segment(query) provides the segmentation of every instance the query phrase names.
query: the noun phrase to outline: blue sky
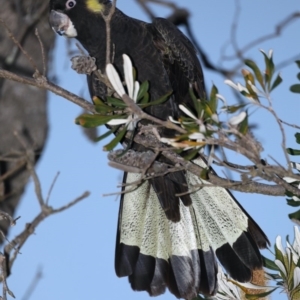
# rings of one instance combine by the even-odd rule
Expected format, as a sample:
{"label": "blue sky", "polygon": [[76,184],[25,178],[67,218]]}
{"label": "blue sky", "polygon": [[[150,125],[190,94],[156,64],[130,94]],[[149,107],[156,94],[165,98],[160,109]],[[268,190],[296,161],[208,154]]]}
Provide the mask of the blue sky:
{"label": "blue sky", "polygon": [[[50,127],[49,138],[42,158],[37,167],[37,171],[42,183],[43,195],[47,195],[50,186],[57,172],[61,172],[51,196],[50,203],[53,207],[59,207],[69,202],[87,190],[91,192],[90,197],[67,211],[50,217],[37,228],[35,233],[26,243],[13,267],[8,283],[16,298],[20,300],[40,267],[43,275],[30,299],[35,300],[65,299],[114,300],[121,299],[140,300],[149,299],[148,293],[132,292],[126,278],[118,279],[114,272],[114,252],[119,200],[118,196],[103,197],[103,194],[119,192],[118,184],[122,178],[121,173],[108,167],[106,153],[101,150],[105,142],[91,144],[82,133],[81,128],[74,124],[74,120],[81,112],[80,108],[62,98],[49,94],[49,109]],[[177,4],[182,7],[189,5],[192,16],[191,25],[198,41],[213,62],[228,68],[238,62],[235,61],[220,62],[221,51],[225,50],[227,55],[233,54],[232,49],[228,44],[236,1],[230,0],[225,1],[177,0]],[[251,0],[253,1],[241,1],[241,13],[237,30],[237,43],[242,47],[262,35],[274,32],[275,25],[300,8],[297,0],[281,1],[277,0],[269,1]],[[240,202],[266,233],[273,244],[278,234],[293,237],[293,225],[286,215],[294,210],[286,205],[284,197],[269,197],[253,194],[234,193]],[[299,53],[299,39],[300,23],[299,19],[283,30],[279,38],[266,41],[253,47],[246,53],[246,57],[257,61],[263,69],[263,58],[258,49],[274,49],[274,63],[281,62]],[[291,84],[296,83],[297,68],[294,63],[280,70],[284,82],[272,95],[274,108],[281,118],[291,123],[299,123],[300,100],[298,95],[292,94],[287,90]],[[85,77],[77,74],[70,68],[70,62],[67,53],[67,44],[64,38],[58,37],[54,54],[55,64],[51,71],[57,78],[61,86],[88,99]],[[254,132],[264,148],[263,157],[271,161],[269,155],[285,165],[277,123],[266,112],[252,109],[252,121],[259,125]],[[39,208],[32,182],[27,189],[17,213],[21,218],[11,232],[11,238],[22,230],[39,212]],[[230,104],[235,102],[234,96],[230,88],[224,84],[224,78],[210,71],[204,70],[207,89],[214,83]],[[132,17],[148,20],[139,6],[132,0],[118,0],[118,7]],[[287,146],[294,146],[294,130],[287,128]],[[170,10],[152,5],[158,16],[167,16]],[[167,293],[157,299],[175,299]],[[272,299],[285,299],[284,295],[276,294]],[[240,156],[235,154],[231,158],[239,160]],[[101,128],[99,132],[103,133],[105,129]]]}

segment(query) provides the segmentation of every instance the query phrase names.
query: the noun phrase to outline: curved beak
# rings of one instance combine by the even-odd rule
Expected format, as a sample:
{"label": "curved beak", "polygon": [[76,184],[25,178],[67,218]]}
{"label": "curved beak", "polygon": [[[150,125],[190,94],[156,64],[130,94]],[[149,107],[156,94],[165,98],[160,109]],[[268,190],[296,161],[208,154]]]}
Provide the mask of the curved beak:
{"label": "curved beak", "polygon": [[68,37],[75,37],[77,36],[77,32],[72,22],[69,17],[65,14],[61,12],[53,10],[51,10],[49,18],[49,22],[51,27],[54,31],[60,35],[64,35]]}

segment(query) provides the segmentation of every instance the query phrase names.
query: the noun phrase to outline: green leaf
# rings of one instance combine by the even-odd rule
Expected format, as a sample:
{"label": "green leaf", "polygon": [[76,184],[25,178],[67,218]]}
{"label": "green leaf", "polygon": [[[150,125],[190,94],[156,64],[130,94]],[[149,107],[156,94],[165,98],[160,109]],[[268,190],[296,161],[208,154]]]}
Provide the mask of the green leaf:
{"label": "green leaf", "polygon": [[253,294],[248,294],[244,295],[246,296],[246,299],[250,299],[253,300],[266,297],[276,290],[279,287],[276,287],[270,291],[264,292],[265,293]]}
{"label": "green leaf", "polygon": [[104,152],[105,151],[109,151],[113,150],[122,139],[125,135],[127,131],[127,126],[123,126],[125,127],[117,134],[113,140],[103,147]]}
{"label": "green leaf", "polygon": [[198,154],[199,150],[200,149],[196,148],[195,149],[188,151],[188,154],[182,157],[186,160],[189,161],[191,160]]}
{"label": "green leaf", "polygon": [[299,74],[298,72],[297,77],[300,81],[300,73]]}
{"label": "green leaf", "polygon": [[254,85],[255,85],[255,79],[253,75],[249,70],[243,69],[241,71],[245,81],[246,87],[247,85],[249,86],[248,80],[249,81]]}
{"label": "green leaf", "polygon": [[251,60],[245,60],[245,64],[250,68],[252,69],[254,73],[256,78],[260,84],[263,89],[265,90],[265,88],[263,80],[263,76],[261,72],[255,62]]}
{"label": "green leaf", "polygon": [[98,114],[107,115],[109,113],[113,112],[114,110],[114,108],[110,106],[103,104],[97,104],[96,106],[95,104],[95,109]]}
{"label": "green leaf", "polygon": [[270,276],[271,279],[276,280],[280,280],[283,278],[278,274],[277,274],[266,272],[266,275]]}
{"label": "green leaf", "polygon": [[149,102],[150,98],[149,94],[147,91],[144,95],[144,96],[139,102],[139,104],[147,104]]}
{"label": "green leaf", "polygon": [[295,62],[297,65],[299,69],[300,67],[300,60],[296,60]]}
{"label": "green leaf", "polygon": [[278,266],[275,263],[275,262],[262,255],[263,262],[263,266],[269,269],[277,271],[279,270]]}
{"label": "green leaf", "polygon": [[137,73],[135,68],[133,66],[132,68],[133,78],[133,82],[135,82],[136,81]]}
{"label": "green leaf", "polygon": [[120,108],[124,108],[128,106],[124,103],[124,101],[123,100],[112,97],[109,97],[108,95],[107,99],[107,103],[108,103],[114,106],[115,107]]}
{"label": "green leaf", "polygon": [[249,128],[248,123],[248,113],[247,115],[244,119],[238,126],[238,128],[239,132],[243,134],[244,136],[247,133]]}
{"label": "green leaf", "polygon": [[300,93],[300,84],[295,84],[290,87],[290,91],[294,93]]}
{"label": "green leaf", "polygon": [[247,104],[243,104],[239,105],[231,105],[233,106],[222,107],[222,109],[227,109],[225,110],[229,113],[234,113],[240,109],[245,107]]}
{"label": "green leaf", "polygon": [[292,197],[295,195],[291,192],[286,190],[285,193],[286,196],[288,197]]}
{"label": "green leaf", "polygon": [[170,96],[173,92],[174,91],[171,91],[169,92],[163,96],[158,99],[145,104],[141,105],[142,108],[145,108],[149,106],[157,105],[161,104],[167,100],[168,100]]}
{"label": "green leaf", "polygon": [[212,118],[213,112],[208,102],[206,101],[207,102],[203,102],[202,105],[203,109],[205,113],[205,116],[210,118],[211,116]]}
{"label": "green leaf", "polygon": [[286,150],[288,154],[293,155],[300,155],[300,150],[289,148],[286,149]]}
{"label": "green leaf", "polygon": [[296,142],[296,143],[300,144],[300,133],[299,132],[295,134]]}
{"label": "green leaf", "polygon": [[274,90],[280,83],[281,85],[282,80],[283,81],[279,73],[276,78],[271,87],[270,91]]}
{"label": "green leaf", "polygon": [[209,168],[205,168],[201,171],[200,176],[200,178],[204,180],[208,180],[209,178],[208,179]]}
{"label": "green leaf", "polygon": [[[283,253],[279,250],[275,242],[274,246],[275,252],[275,258],[279,260],[283,263],[284,266],[285,264],[285,257]],[[280,271],[280,272],[282,276],[282,271]]]}
{"label": "green leaf", "polygon": [[124,118],[128,117],[125,115],[108,115],[110,116],[105,115],[101,115],[95,114],[96,115],[88,114],[82,114],[82,115],[78,117],[75,119],[75,123],[78,125],[80,125],[86,128],[91,128],[106,124],[108,122],[113,119]]}
{"label": "green leaf", "polygon": [[296,207],[300,206],[300,201],[291,200],[287,199],[287,203],[289,206]]}
{"label": "green leaf", "polygon": [[214,85],[213,84],[210,95],[209,105],[213,113],[215,113],[217,109],[218,103],[218,99],[216,95],[218,94],[218,90],[216,86]]}
{"label": "green leaf", "polygon": [[96,112],[102,114],[106,114],[112,112],[114,109],[110,106],[106,105],[106,103],[99,98],[95,96],[93,98],[93,104],[94,102]]}
{"label": "green leaf", "polygon": [[268,85],[268,86],[270,90],[270,86],[272,78],[274,72],[274,68],[273,57],[269,58],[266,53],[265,54],[262,50],[261,53],[263,54],[265,61],[266,70],[265,71],[265,80]]}
{"label": "green leaf", "polygon": [[198,117],[200,116],[203,109],[201,100],[196,97],[192,88],[189,89],[189,94],[191,97],[193,101],[194,108],[196,112]]}
{"label": "green leaf", "polygon": [[104,139],[110,135],[111,134],[117,131],[117,129],[121,126],[116,126],[112,129],[111,129],[102,135],[96,138],[95,141],[96,142],[98,142]]}
{"label": "green leaf", "polygon": [[103,100],[96,96],[93,96],[92,100],[94,105],[98,105],[105,104],[105,102]]}
{"label": "green leaf", "polygon": [[137,96],[137,103],[141,100],[148,91],[149,89],[149,83],[148,81],[144,81],[141,85]]}
{"label": "green leaf", "polygon": [[299,224],[300,218],[300,210],[297,211],[288,215],[290,219],[298,224]]}

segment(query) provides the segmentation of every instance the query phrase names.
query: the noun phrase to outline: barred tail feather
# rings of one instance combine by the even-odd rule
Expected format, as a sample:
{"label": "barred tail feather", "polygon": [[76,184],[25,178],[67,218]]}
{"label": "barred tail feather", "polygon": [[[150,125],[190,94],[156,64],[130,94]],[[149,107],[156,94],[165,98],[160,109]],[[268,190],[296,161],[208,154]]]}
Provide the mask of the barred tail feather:
{"label": "barred tail feather", "polygon": [[[192,299],[199,293],[213,295],[217,290],[217,257],[229,274],[238,281],[250,281],[253,269],[262,267],[262,262],[258,247],[266,245],[267,239],[256,223],[252,220],[226,189],[217,187],[204,187],[195,192],[190,194],[192,204],[188,206],[181,201],[179,205],[180,219],[177,223],[168,219],[150,182],[146,181],[135,190],[124,194],[121,200],[117,238],[115,268],[118,276],[128,276],[133,290],[144,290],[154,296],[162,294],[168,288],[177,298]],[[202,184],[202,180],[187,171],[186,178],[189,189],[193,190],[196,185]],[[141,175],[129,173],[126,178],[126,183],[132,183],[139,179]],[[205,164],[200,159],[197,164]],[[125,189],[129,189],[128,185]]]}

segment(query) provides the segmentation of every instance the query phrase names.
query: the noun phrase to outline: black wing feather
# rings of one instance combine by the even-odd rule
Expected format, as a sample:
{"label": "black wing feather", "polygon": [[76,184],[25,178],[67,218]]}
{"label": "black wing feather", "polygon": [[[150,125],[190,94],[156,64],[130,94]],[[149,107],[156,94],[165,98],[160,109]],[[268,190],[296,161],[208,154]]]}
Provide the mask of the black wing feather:
{"label": "black wing feather", "polygon": [[[251,271],[262,266],[262,263],[258,247],[265,248],[268,242],[267,238],[259,227],[237,202],[241,210],[248,218],[248,232],[243,231],[231,246],[228,242],[213,250],[211,245],[207,247],[199,238],[206,234],[197,232],[200,227],[192,221],[194,228],[186,228],[186,234],[191,236],[191,231],[195,229],[194,236],[197,246],[190,248],[190,241],[181,236],[182,249],[178,253],[174,253],[173,248],[160,242],[156,250],[159,254],[159,247],[165,247],[164,252],[169,254],[166,258],[159,257],[152,252],[148,255],[144,243],[133,239],[127,244],[122,242],[122,234],[131,235],[131,229],[123,228],[123,212],[124,206],[131,204],[122,194],[120,206],[115,258],[115,268],[118,276],[128,276],[133,290],[145,290],[154,296],[162,294],[167,287],[177,298],[193,299],[200,292],[209,295],[215,294],[217,290],[217,274],[218,270],[216,256],[232,277],[239,281],[248,281],[251,277]],[[190,86],[194,89],[200,99],[205,101],[205,90],[202,70],[193,45],[173,24],[163,19],[156,19],[149,25],[128,17],[117,10],[111,23],[112,42],[115,46],[115,57],[114,64],[122,75],[122,61],[121,56],[124,52],[130,56],[138,72],[138,80],[150,80],[151,101],[173,90],[173,95],[166,103],[148,108],[147,112],[161,119],[166,119],[171,116],[177,119],[180,115],[178,104],[187,104],[192,110],[193,102],[189,94]],[[156,195],[158,208],[159,204],[164,211],[158,219],[162,224],[151,224],[155,227],[164,225],[169,226],[166,238],[177,239],[176,232],[171,232],[176,224],[180,230],[186,226],[181,221],[181,210],[189,210],[192,204],[191,195],[174,196],[188,192],[186,172],[179,171],[149,180],[149,192],[140,196],[148,198],[135,202],[137,207],[142,203],[147,206],[149,201],[155,201],[150,196],[150,188]],[[98,80],[93,73],[88,79],[89,90],[92,96],[98,96],[104,99],[107,93],[105,85]],[[103,71],[105,54],[102,45],[100,53],[96,52],[96,43],[92,43],[90,54],[96,57],[99,69]],[[145,235],[145,215],[142,207],[140,211],[140,219],[133,219],[142,229]],[[167,129],[160,132],[163,136],[171,136],[175,133]],[[143,147],[133,143],[132,148],[139,151],[144,151]],[[159,241],[148,235],[149,243],[159,243]],[[124,184],[127,180],[127,174],[124,175]],[[211,237],[204,238],[211,241]],[[230,201],[236,201],[233,197]]]}

